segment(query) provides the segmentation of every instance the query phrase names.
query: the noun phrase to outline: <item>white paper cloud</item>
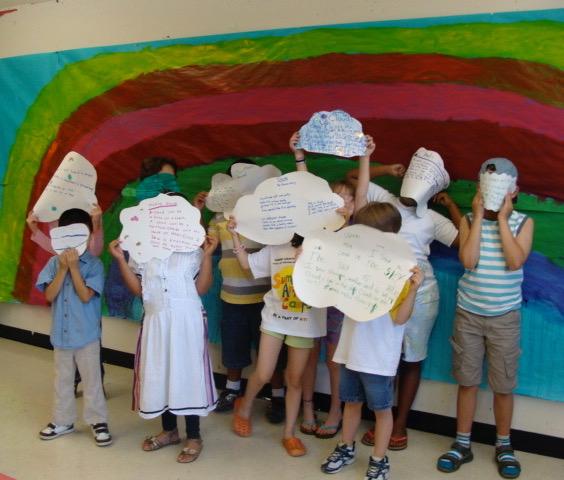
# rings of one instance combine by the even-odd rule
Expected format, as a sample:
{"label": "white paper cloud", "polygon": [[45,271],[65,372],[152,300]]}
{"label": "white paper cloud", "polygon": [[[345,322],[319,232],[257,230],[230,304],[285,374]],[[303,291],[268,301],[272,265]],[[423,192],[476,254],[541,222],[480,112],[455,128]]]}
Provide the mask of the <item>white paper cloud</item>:
{"label": "white paper cloud", "polygon": [[504,201],[505,195],[508,193],[513,193],[516,188],[516,178],[505,173],[486,172],[480,174],[479,182],[480,184],[480,189],[484,203],[484,208],[495,212],[499,211]]}
{"label": "white paper cloud", "polygon": [[165,259],[174,252],[188,252],[196,250],[203,243],[205,236],[205,230],[200,224],[200,211],[194,207],[182,197],[160,194],[155,197],[141,201],[138,206],[124,209],[120,214],[120,218],[123,228],[120,237],[122,248],[128,251],[137,263],[144,263],[153,258]]}
{"label": "white paper cloud", "polygon": [[281,175],[281,171],[273,165],[260,166],[251,164],[237,163],[231,167],[232,176],[221,173],[214,174],[211,181],[211,189],[206,199],[206,205],[209,210],[216,212],[231,212],[237,201],[242,195],[252,193],[258,185],[266,179],[276,177]]}
{"label": "white paper cloud", "polygon": [[427,210],[427,202],[435,195],[448,187],[450,180],[448,173],[444,167],[444,163],[440,155],[436,152],[421,147],[416,151],[411,160],[403,179],[400,194],[403,197],[411,198],[417,202],[417,206],[416,213],[418,217],[423,217]]}
{"label": "white paper cloud", "polygon": [[335,232],[318,232],[307,237],[303,244],[303,249],[296,263],[293,274],[293,284],[298,297],[306,304],[320,308],[334,306],[353,319],[359,321],[369,321],[390,311],[411,274],[409,270],[416,265],[416,260],[406,240],[394,233],[387,233],[362,225],[354,225]]}
{"label": "white paper cloud", "polygon": [[273,245],[283,244],[290,241],[295,233],[305,236],[310,232],[326,228],[332,231],[341,227],[344,223],[345,219],[334,211],[343,206],[344,202],[340,196],[332,192],[329,185],[325,180],[307,172],[293,172],[279,177],[268,179],[260,184],[252,195],[245,195],[238,200],[232,213],[237,221],[237,231],[244,236],[259,243]]}
{"label": "white paper cloud", "polygon": [[54,228],[50,231],[51,245],[54,251],[58,254],[60,254],[67,249],[74,248],[77,250],[79,256],[83,254],[87,248],[90,232],[87,226],[83,223],[79,223],[66,226]]}
{"label": "white paper cloud", "polygon": [[366,142],[361,123],[342,110],[335,110],[333,111],[323,111],[315,113],[308,122],[300,128],[300,138],[297,147],[311,152],[324,153],[348,158],[363,155],[366,149]]}
{"label": "white paper cloud", "polygon": [[95,191],[97,176],[94,166],[83,156],[75,152],[69,152],[64,158],[34,206],[33,211],[40,222],[49,222],[56,221],[64,211],[73,208],[78,208],[90,213],[93,207],[97,202]]}

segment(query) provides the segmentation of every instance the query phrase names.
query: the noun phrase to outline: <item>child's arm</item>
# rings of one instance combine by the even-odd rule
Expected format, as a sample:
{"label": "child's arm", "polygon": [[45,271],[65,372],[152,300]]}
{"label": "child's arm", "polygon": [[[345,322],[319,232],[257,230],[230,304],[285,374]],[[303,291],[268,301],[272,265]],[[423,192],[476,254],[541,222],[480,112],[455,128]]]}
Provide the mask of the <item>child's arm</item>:
{"label": "child's arm", "polygon": [[300,135],[299,131],[295,131],[292,135],[289,141],[289,145],[291,150],[294,154],[296,166],[296,171],[308,171],[306,163],[305,155],[305,151],[296,147],[299,141]]}
{"label": "child's arm", "polygon": [[66,257],[63,252],[63,254],[59,255],[58,269],[53,279],[45,289],[45,297],[48,302],[51,303],[53,302],[59,293],[62,287],[64,280],[69,269]]}
{"label": "child's arm", "polygon": [[465,269],[474,269],[479,260],[480,250],[481,223],[483,218],[484,210],[482,197],[479,189],[476,193],[472,202],[472,208],[473,216],[471,225],[469,226],[466,220],[461,221],[459,228],[459,258]]}
{"label": "child's arm", "polygon": [[100,256],[103,250],[104,240],[104,234],[102,222],[102,210],[98,204],[94,204],[92,210],[90,214],[92,221],[93,228],[90,243],[88,247],[88,251],[95,256]]}
{"label": "child's arm", "polygon": [[[370,155],[375,151],[375,146],[372,137],[366,135],[366,150],[364,155],[359,158],[359,167],[357,170],[358,174],[355,185],[355,213],[367,204],[367,197],[370,178]],[[349,179],[350,171],[347,177]]]}
{"label": "child's arm", "polygon": [[31,236],[31,240],[44,250],[52,254],[52,255],[56,255],[56,253],[53,249],[49,237],[38,227],[38,220],[35,214],[31,210],[26,218],[26,222],[32,233]]}
{"label": "child's arm", "polygon": [[125,258],[124,252],[120,246],[120,241],[118,239],[111,241],[108,247],[110,254],[116,259],[124,282],[130,291],[137,296],[141,296],[142,292],[141,282],[138,276],[132,271]]}
{"label": "child's arm", "polygon": [[443,206],[448,210],[450,218],[456,227],[460,229],[460,224],[462,219],[462,215],[458,207],[446,191],[438,193],[433,199],[433,202]]}
{"label": "child's arm", "polygon": [[[393,164],[389,165],[375,165],[369,166],[369,179],[380,176],[386,175],[390,175],[396,177],[401,177],[405,174],[406,168],[401,164]],[[347,173],[346,177],[349,182],[356,187],[359,180],[360,168],[351,170]]]}
{"label": "child's arm", "polygon": [[526,220],[518,235],[514,237],[509,226],[508,220],[511,215],[513,209],[513,205],[511,195],[507,194],[503,204],[498,214],[499,230],[503,251],[506,263],[509,270],[517,270],[523,266],[531,251],[534,227],[533,221],[530,217]]}
{"label": "child's arm", "polygon": [[66,256],[66,259],[73,284],[76,292],[79,298],[83,303],[88,303],[95,293],[94,290],[87,286],[81,274],[79,267],[79,256],[77,250],[73,248],[65,251],[62,255]]}
{"label": "child's arm", "polygon": [[[192,203],[201,213],[205,207],[206,197],[207,199],[208,193],[209,192],[204,191],[200,191],[194,198]],[[200,219],[200,223],[205,230],[206,228],[205,220],[203,215],[201,215]]]}
{"label": "child's arm", "polygon": [[207,236],[203,246],[203,256],[198,276],[195,283],[197,292],[200,295],[207,293],[213,282],[213,265],[212,260],[213,254],[218,245],[218,241],[217,237]]}
{"label": "child's arm", "polygon": [[405,324],[409,319],[411,317],[416,296],[417,291],[424,279],[424,275],[420,268],[416,266],[411,270],[413,274],[408,281],[410,285],[407,295],[395,311],[395,315],[392,316],[393,322],[399,325]]}
{"label": "child's arm", "polygon": [[246,252],[245,247],[241,242],[238,234],[235,230],[236,226],[236,221],[234,217],[230,217],[227,226],[228,231],[231,233],[233,240],[234,247],[233,250],[243,270],[250,270],[250,267],[248,259],[248,252]]}

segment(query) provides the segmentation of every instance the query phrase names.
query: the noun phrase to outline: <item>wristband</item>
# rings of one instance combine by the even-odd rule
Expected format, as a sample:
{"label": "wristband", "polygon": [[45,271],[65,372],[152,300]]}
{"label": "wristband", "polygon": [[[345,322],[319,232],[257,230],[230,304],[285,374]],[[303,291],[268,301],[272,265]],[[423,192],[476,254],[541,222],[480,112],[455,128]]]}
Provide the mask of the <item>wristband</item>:
{"label": "wristband", "polygon": [[296,158],[295,163],[305,163],[305,158],[301,158],[303,159],[297,159]]}

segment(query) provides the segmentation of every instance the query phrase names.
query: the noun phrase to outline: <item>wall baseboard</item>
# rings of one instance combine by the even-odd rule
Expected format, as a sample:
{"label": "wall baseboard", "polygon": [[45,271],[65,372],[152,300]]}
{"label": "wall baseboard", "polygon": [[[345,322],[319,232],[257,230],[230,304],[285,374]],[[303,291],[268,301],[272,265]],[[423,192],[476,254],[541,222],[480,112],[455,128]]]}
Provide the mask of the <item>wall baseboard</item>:
{"label": "wall baseboard", "polygon": [[[518,450],[530,453],[564,459],[564,439],[552,436],[514,429],[511,434],[513,446]],[[408,421],[408,427],[417,430],[452,437],[456,429],[456,418],[420,411],[411,411]],[[17,328],[0,324],[0,337],[47,349],[52,349],[48,335]],[[106,348],[102,348],[102,360],[106,363],[132,369],[134,364],[134,354]],[[481,443],[493,445],[496,433],[495,426],[478,422],[474,422],[472,434],[472,440]],[[316,409],[327,412],[330,404],[330,396],[323,393],[315,393],[315,401]],[[216,385],[220,389],[225,387],[226,378],[224,374],[214,373]],[[364,407],[363,412],[363,418],[371,420],[374,414]],[[265,387],[259,395],[269,397],[269,388]]]}

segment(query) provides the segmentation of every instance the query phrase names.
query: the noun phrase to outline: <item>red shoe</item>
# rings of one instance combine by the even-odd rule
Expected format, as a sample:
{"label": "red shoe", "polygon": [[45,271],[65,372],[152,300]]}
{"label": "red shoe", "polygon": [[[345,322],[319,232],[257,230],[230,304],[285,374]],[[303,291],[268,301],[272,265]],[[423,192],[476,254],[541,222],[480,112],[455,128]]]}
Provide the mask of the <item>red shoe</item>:
{"label": "red shoe", "polygon": [[366,431],[361,440],[361,443],[368,446],[374,446],[374,440],[375,442],[374,433],[374,427],[372,427],[372,428],[367,431]]}
{"label": "red shoe", "polygon": [[247,419],[239,415],[238,413],[242,399],[242,397],[240,397],[235,400],[234,411],[232,422],[232,429],[234,433],[241,437],[250,437],[252,434],[252,426],[250,418]]}
{"label": "red shoe", "polygon": [[289,455],[293,457],[298,457],[303,456],[308,452],[300,439],[296,437],[292,437],[281,441],[286,451]]}

